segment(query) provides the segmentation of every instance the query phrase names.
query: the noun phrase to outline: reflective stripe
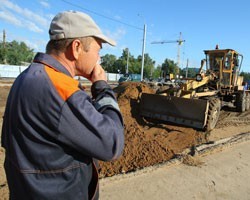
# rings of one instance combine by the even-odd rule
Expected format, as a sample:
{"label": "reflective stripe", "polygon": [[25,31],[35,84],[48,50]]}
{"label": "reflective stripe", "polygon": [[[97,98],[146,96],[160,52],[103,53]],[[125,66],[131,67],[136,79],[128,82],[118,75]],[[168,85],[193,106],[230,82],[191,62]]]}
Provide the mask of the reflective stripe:
{"label": "reflective stripe", "polygon": [[120,111],[118,104],[113,98],[109,97],[103,97],[103,98],[99,100],[99,101],[95,103],[95,108],[98,110],[104,106],[110,105],[119,111]]}

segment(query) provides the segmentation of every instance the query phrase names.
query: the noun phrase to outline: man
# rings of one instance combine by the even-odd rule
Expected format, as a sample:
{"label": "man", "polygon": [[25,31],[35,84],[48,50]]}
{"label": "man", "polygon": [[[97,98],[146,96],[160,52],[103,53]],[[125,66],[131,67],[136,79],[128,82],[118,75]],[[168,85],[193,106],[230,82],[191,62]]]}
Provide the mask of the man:
{"label": "man", "polygon": [[[2,137],[2,145],[6,150],[6,157],[4,165],[10,192],[10,199],[59,199],[65,199],[70,200],[77,199],[98,199],[98,174],[95,159],[106,161],[117,159],[121,154],[124,146],[123,121],[114,93],[108,84],[104,70],[98,63],[99,59],[99,51],[102,47],[102,43],[108,43],[115,46],[115,42],[103,35],[100,29],[88,15],[78,12],[70,11],[60,13],[52,20],[49,31],[50,39],[46,48],[46,54],[40,52],[36,55],[32,64],[17,78],[12,87],[8,98],[3,122]],[[76,76],[83,76],[92,82],[91,90],[92,94],[92,99],[73,77]]]}

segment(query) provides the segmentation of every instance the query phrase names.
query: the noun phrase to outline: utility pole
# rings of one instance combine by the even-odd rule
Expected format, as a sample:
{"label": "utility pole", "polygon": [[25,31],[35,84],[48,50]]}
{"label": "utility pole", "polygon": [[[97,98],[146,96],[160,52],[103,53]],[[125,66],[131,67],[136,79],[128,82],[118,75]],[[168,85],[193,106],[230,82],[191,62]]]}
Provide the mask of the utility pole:
{"label": "utility pole", "polygon": [[187,79],[188,75],[188,69],[189,59],[187,59],[186,70],[185,78],[186,77]]}
{"label": "utility pole", "polygon": [[4,54],[3,63],[6,64],[6,33],[4,29],[3,32],[3,52]]}
{"label": "utility pole", "polygon": [[145,50],[146,36],[146,27],[147,29],[146,24],[144,24],[143,34],[143,38],[142,53],[142,58],[141,73],[141,82],[143,80],[143,76],[144,64],[144,58]]}
{"label": "utility pole", "polygon": [[129,49],[127,47],[127,59],[126,72],[128,75],[128,69],[129,55]]}
{"label": "utility pole", "polygon": [[5,48],[6,35],[5,30],[3,30],[3,47]]}

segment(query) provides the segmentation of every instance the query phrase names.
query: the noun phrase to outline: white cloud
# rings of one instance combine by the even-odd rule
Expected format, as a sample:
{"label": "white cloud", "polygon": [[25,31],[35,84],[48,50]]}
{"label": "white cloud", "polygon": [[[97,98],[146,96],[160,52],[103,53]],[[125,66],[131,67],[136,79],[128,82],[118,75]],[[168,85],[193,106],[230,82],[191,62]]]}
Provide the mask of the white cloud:
{"label": "white cloud", "polygon": [[117,41],[118,40],[119,40],[126,34],[126,30],[123,28],[118,28],[118,29],[113,32],[112,32],[108,30],[104,31],[106,35],[113,39]]}
{"label": "white cloud", "polygon": [[22,8],[16,4],[12,3],[11,1],[5,0],[0,0],[1,7],[4,8],[11,10],[9,11],[14,11],[14,15],[18,14],[22,17],[27,19],[25,20],[33,21],[38,24],[42,26],[47,28],[48,24],[48,20],[46,18],[42,17],[39,15],[33,12],[26,8]]}
{"label": "white cloud", "polygon": [[23,27],[28,29],[33,32],[40,33],[44,32],[43,29],[40,28],[33,23],[33,22],[25,20],[21,19],[23,20],[18,19],[17,17],[10,13],[6,11],[0,11],[0,18],[1,18],[7,22],[19,27]]}
{"label": "white cloud", "polygon": [[44,18],[39,15],[36,14],[29,10],[25,8],[26,9],[23,9],[22,13],[18,13],[20,14],[24,13],[22,14],[29,20],[34,21],[38,24],[43,25],[41,26],[47,27],[48,22],[47,19]]}
{"label": "white cloud", "polygon": [[40,1],[40,3],[42,6],[46,8],[50,8],[50,4],[46,1]]}
{"label": "white cloud", "polygon": [[12,14],[5,11],[0,11],[0,18],[1,18],[5,21],[9,23],[13,24],[17,26],[22,26],[22,22],[13,15]]}
{"label": "white cloud", "polygon": [[25,24],[27,28],[31,31],[35,32],[40,33],[44,32],[43,29],[40,28],[33,23],[34,22],[29,21],[25,21],[26,24]]}

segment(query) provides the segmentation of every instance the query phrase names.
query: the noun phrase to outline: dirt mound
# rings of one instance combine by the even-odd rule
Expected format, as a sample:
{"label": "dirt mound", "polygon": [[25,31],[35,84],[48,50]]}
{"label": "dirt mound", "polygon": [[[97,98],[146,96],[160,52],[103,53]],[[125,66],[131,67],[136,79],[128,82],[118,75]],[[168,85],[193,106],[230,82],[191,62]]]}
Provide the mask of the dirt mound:
{"label": "dirt mound", "polygon": [[139,104],[141,93],[154,93],[155,91],[144,83],[126,82],[113,89],[117,95],[118,102],[124,121],[125,133],[125,148],[122,156],[117,161],[109,162],[100,162],[101,167],[100,172],[100,177],[112,176],[116,174],[124,173],[137,170],[138,169],[164,162],[172,158],[177,154],[182,152],[186,148],[201,143],[204,139],[204,133],[200,133],[191,128],[179,127],[163,123],[148,121],[142,118],[139,111]]}

